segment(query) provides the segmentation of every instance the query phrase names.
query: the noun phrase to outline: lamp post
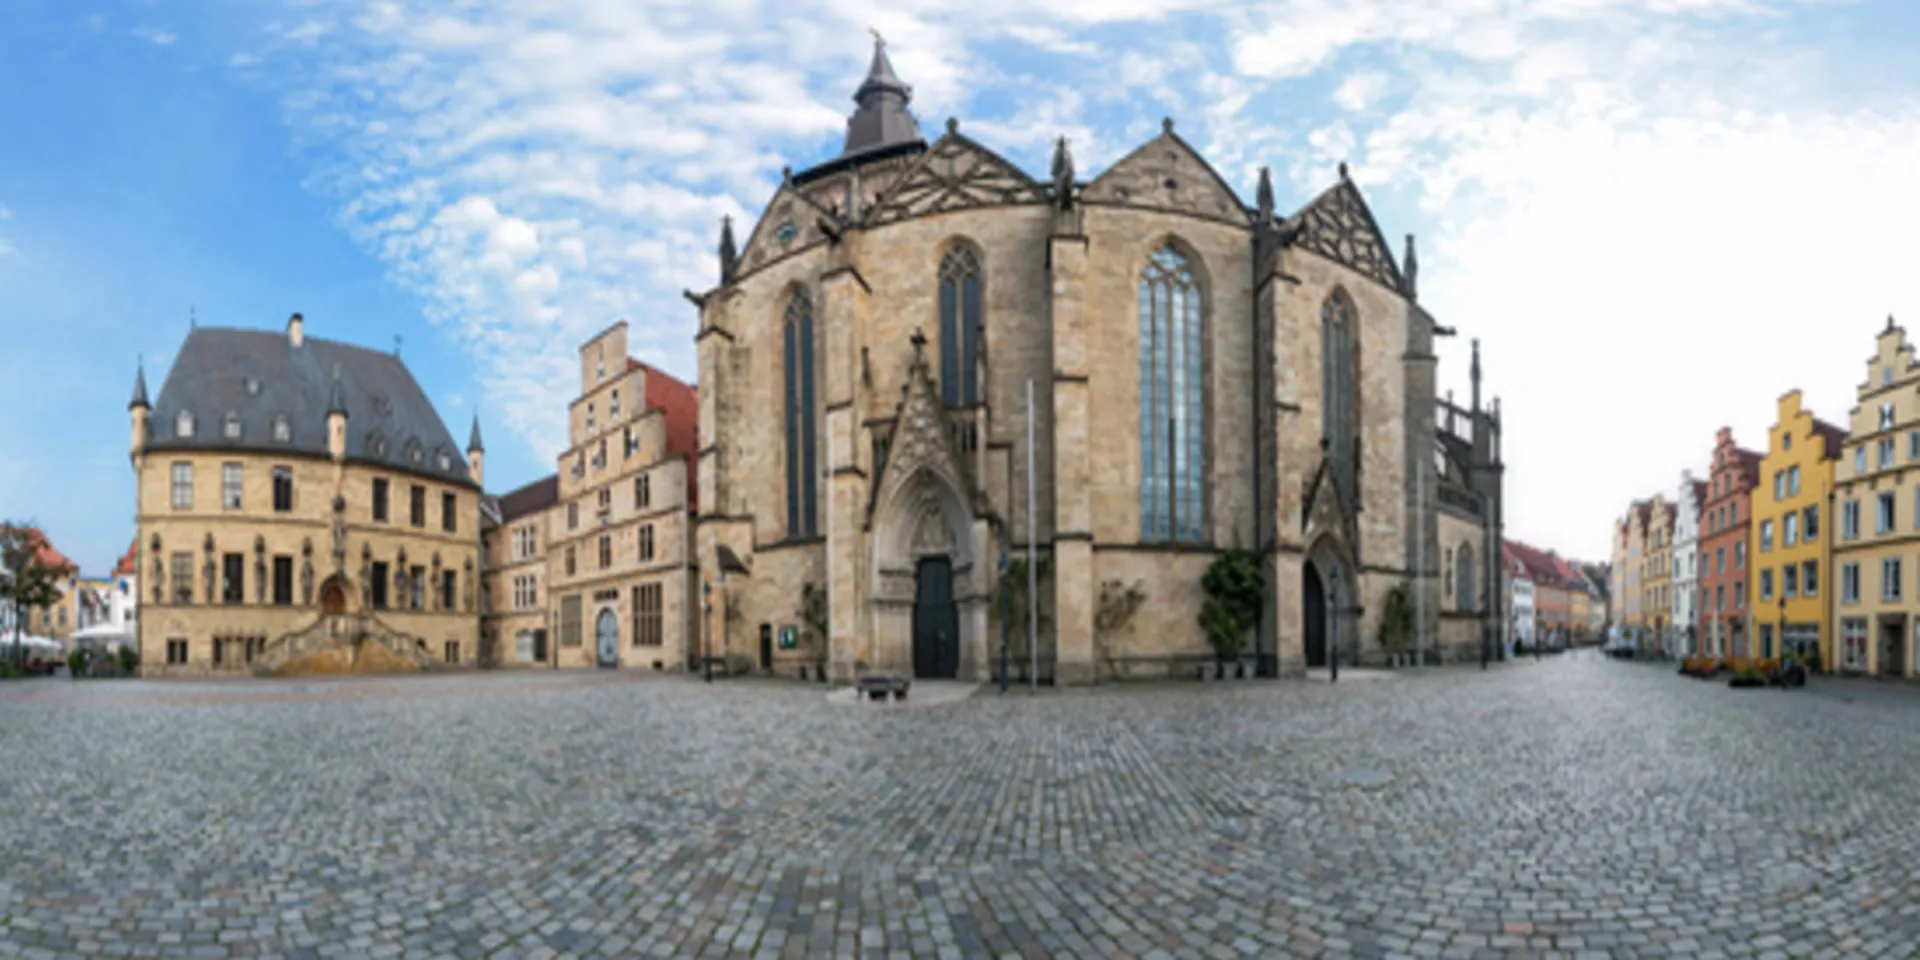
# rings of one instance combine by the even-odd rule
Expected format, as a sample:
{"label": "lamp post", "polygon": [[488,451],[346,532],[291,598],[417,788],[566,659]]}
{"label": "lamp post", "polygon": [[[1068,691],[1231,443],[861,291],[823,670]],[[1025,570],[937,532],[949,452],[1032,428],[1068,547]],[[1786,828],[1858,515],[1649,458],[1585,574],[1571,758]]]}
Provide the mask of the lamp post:
{"label": "lamp post", "polygon": [[1010,632],[1010,599],[1006,575],[1009,565],[1009,559],[1003,543],[999,558],[1000,581],[999,586],[1001,612],[1002,634],[1000,649],[1000,668],[999,673],[1001,695],[1007,694],[1009,684]]}
{"label": "lamp post", "polygon": [[712,676],[712,666],[711,643],[713,630],[711,621],[712,605],[711,595],[712,591],[711,581],[703,583],[702,588],[704,611],[703,619],[705,627],[706,641],[702,659],[705,683],[711,684]]}
{"label": "lamp post", "polygon": [[1784,610],[1785,612],[1786,597],[1783,590],[1778,599],[1778,624],[1774,654],[1779,660],[1784,660],[1786,647]]}
{"label": "lamp post", "polygon": [[1340,593],[1340,570],[1336,565],[1330,572],[1330,590],[1328,622],[1330,638],[1330,683],[1337,683],[1340,657],[1340,633],[1339,629]]}

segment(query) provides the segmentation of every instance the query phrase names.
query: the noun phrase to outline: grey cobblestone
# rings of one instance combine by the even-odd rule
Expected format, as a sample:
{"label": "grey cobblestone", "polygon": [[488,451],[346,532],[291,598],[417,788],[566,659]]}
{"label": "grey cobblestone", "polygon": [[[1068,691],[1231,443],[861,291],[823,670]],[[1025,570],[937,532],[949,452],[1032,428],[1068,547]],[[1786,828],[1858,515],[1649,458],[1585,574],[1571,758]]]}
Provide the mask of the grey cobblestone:
{"label": "grey cobblestone", "polygon": [[513,674],[295,683],[28,682],[0,685],[0,810],[0,956],[629,957],[1667,957],[1920,956],[1920,861],[1909,821],[1920,800],[1920,694],[1820,681],[1806,692],[1736,691],[1643,666],[1568,657],[1486,671],[1442,669],[1378,683],[1167,685],[1000,698],[988,691],[953,707],[871,712],[826,705],[817,686],[583,675]]}

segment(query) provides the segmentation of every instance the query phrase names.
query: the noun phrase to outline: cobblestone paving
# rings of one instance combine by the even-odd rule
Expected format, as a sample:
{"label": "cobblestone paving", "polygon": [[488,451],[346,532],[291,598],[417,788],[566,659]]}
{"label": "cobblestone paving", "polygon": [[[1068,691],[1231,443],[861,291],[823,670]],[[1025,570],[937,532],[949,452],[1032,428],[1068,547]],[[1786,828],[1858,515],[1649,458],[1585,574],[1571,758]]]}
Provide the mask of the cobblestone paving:
{"label": "cobblestone paving", "polygon": [[1437,670],[1380,683],[1183,684],[974,699],[919,711],[829,706],[818,686],[536,673],[292,683],[32,682],[0,685],[0,957],[456,956],[943,957],[1695,957],[1920,957],[1920,692],[1735,691],[1656,668],[1579,656],[1479,670]]}

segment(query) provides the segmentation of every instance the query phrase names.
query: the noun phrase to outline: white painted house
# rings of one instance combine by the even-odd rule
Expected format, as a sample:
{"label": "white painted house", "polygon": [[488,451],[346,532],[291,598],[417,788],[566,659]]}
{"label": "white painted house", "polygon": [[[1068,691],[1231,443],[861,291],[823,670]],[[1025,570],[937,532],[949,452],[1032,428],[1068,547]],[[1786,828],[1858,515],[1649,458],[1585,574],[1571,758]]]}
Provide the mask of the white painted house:
{"label": "white painted house", "polygon": [[1707,491],[1706,482],[1695,479],[1690,469],[1683,473],[1676,492],[1671,575],[1670,630],[1666,639],[1666,653],[1676,657],[1692,656],[1699,649],[1697,596],[1699,579],[1697,565],[1700,518]]}
{"label": "white painted house", "polygon": [[1528,568],[1504,542],[1502,552],[1503,580],[1508,607],[1507,629],[1504,642],[1509,658],[1518,644],[1531,645],[1534,639],[1536,622],[1534,595],[1535,586]]}

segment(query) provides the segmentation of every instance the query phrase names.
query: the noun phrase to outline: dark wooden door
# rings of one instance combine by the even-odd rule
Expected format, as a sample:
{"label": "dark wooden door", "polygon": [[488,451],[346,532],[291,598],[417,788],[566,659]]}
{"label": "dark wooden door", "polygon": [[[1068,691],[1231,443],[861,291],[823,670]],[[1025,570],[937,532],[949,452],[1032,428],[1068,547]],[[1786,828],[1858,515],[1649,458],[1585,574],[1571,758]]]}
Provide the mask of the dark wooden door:
{"label": "dark wooden door", "polygon": [[330,616],[346,613],[346,595],[345,590],[338,578],[331,578],[321,587],[321,605],[323,615]]}
{"label": "dark wooden door", "polygon": [[915,676],[923,678],[956,678],[958,670],[958,632],[957,611],[953,600],[952,569],[950,561],[944,557],[929,557],[919,561],[916,572],[916,592],[913,613],[913,651]]}
{"label": "dark wooden door", "polygon": [[1303,564],[1302,581],[1304,651],[1307,667],[1321,667],[1327,665],[1327,641],[1326,604],[1319,572],[1311,561]]}

